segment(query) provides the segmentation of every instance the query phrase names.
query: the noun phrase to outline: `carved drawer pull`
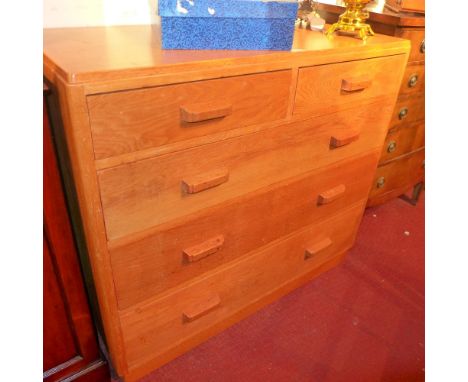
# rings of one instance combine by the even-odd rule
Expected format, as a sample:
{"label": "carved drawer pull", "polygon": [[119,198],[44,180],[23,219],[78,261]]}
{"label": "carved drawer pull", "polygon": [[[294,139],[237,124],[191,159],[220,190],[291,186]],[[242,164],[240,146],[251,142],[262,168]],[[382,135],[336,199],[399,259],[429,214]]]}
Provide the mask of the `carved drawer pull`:
{"label": "carved drawer pull", "polygon": [[219,295],[215,294],[209,297],[205,300],[195,303],[184,310],[183,314],[183,319],[186,323],[194,321],[201,317],[205,315],[219,306],[221,302]]}
{"label": "carved drawer pull", "polygon": [[330,140],[330,148],[335,149],[333,148],[338,148],[349,144],[359,139],[360,135],[359,132],[353,131],[347,131],[345,132],[340,132],[333,135]]}
{"label": "carved drawer pull", "polygon": [[365,89],[370,87],[372,83],[372,81],[369,77],[365,76],[366,77],[361,77],[349,79],[343,79],[342,81],[341,90],[345,92],[355,92],[365,90]]}
{"label": "carved drawer pull", "polygon": [[217,252],[223,246],[224,242],[224,235],[220,235],[206,241],[202,243],[183,250],[183,254],[185,259],[190,263],[200,261],[200,260]]}
{"label": "carved drawer pull", "polygon": [[204,121],[213,119],[218,118],[226,117],[232,113],[232,105],[223,101],[212,101],[210,102],[193,103],[188,105],[183,105],[180,107],[181,119],[184,122],[191,123]]}
{"label": "carved drawer pull", "polygon": [[328,237],[325,238],[307,247],[305,251],[305,260],[307,260],[317,255],[322,252],[333,244],[332,240]]}
{"label": "carved drawer pull", "polygon": [[215,187],[220,185],[228,181],[229,177],[229,171],[225,168],[221,168],[206,173],[200,174],[194,176],[188,177],[182,180],[182,186],[185,193],[189,194],[193,194]]}
{"label": "carved drawer pull", "polygon": [[322,205],[330,203],[338,199],[344,195],[346,189],[345,185],[341,184],[333,188],[323,192],[319,194],[317,203],[318,205]]}

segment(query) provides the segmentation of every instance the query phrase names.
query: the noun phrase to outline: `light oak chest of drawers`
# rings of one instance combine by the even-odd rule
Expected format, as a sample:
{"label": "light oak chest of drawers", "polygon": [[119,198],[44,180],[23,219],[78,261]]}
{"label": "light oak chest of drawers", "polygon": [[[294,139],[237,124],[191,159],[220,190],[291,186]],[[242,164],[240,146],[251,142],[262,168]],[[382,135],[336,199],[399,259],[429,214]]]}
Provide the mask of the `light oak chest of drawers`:
{"label": "light oak chest of drawers", "polygon": [[161,51],[157,26],[124,27],[44,30],[44,74],[59,94],[64,129],[90,259],[108,346],[117,373],[128,381],[135,380],[305,282],[339,263],[353,242],[366,202],[410,51],[409,42],[381,35],[365,43],[345,36],[328,39],[318,32],[297,30],[292,52],[198,51]]}

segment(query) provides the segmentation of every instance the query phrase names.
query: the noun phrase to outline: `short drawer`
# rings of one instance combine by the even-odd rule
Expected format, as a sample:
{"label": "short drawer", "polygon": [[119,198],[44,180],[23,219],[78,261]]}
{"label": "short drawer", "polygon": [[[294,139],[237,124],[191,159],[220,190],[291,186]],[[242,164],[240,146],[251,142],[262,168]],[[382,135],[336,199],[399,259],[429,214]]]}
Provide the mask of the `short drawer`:
{"label": "short drawer", "polygon": [[425,152],[423,149],[413,153],[409,154],[386,163],[378,167],[374,180],[370,195],[370,198],[375,198],[388,192],[392,192],[396,190],[401,190],[401,194],[408,188],[421,181],[424,179],[424,166]]}
{"label": "short drawer", "polygon": [[110,249],[114,280],[120,309],[126,308],[235,259],[281,237],[329,216],[366,197],[373,179],[379,151],[312,172],[303,177],[285,183],[212,208],[179,220],[174,223],[163,225],[140,240],[130,243],[110,242]]}
{"label": "short drawer", "polygon": [[174,153],[132,163],[98,172],[102,203],[108,239],[112,240],[153,227],[221,203],[341,160],[381,147],[386,135],[388,118],[393,105],[389,103],[379,103],[367,108],[356,109],[304,121],[291,123],[259,132]]}
{"label": "short drawer", "polygon": [[397,32],[396,36],[405,39],[411,40],[411,49],[409,58],[407,62],[421,61],[425,60],[425,29],[403,28]]}
{"label": "short drawer", "polygon": [[394,109],[390,125],[392,127],[403,124],[408,124],[425,119],[425,93],[408,96],[403,95],[399,97]]}
{"label": "short drawer", "polygon": [[387,57],[302,68],[299,72],[294,111],[294,115],[298,117],[314,116],[326,112],[331,112],[357,106],[361,106],[373,98],[380,97],[388,98],[393,100],[398,90],[406,63],[406,57],[402,55]]}
{"label": "short drawer", "polygon": [[88,106],[96,160],[113,156],[177,142],[237,128],[284,119],[287,113],[291,87],[291,70],[280,71],[224,78],[121,92],[88,96]]}
{"label": "short drawer", "polygon": [[402,82],[399,95],[405,95],[418,94],[424,98],[425,84],[425,64],[409,64],[406,69]]}
{"label": "short drawer", "polygon": [[425,121],[420,121],[415,123],[399,125],[395,128],[390,130],[387,136],[383,149],[380,161],[382,163],[424,147],[425,143]]}
{"label": "short drawer", "polygon": [[190,342],[191,346],[202,341],[212,334],[215,328],[222,329],[237,319],[235,315],[253,305],[282,289],[286,284],[311,273],[325,263],[341,254],[351,247],[361,218],[365,202],[361,202],[351,208],[316,225],[307,227],[279,241],[272,243],[246,258],[218,269],[208,276],[183,285],[160,298],[151,300],[121,312],[120,319],[128,363],[131,370],[142,364],[153,362],[178,347],[183,347],[185,342]]}

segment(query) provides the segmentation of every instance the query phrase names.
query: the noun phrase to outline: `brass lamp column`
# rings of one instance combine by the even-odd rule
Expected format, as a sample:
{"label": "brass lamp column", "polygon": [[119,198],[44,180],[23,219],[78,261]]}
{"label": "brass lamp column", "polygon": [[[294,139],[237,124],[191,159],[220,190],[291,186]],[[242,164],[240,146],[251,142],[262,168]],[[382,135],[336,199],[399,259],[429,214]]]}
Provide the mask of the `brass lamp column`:
{"label": "brass lamp column", "polygon": [[338,22],[332,25],[327,31],[327,35],[331,35],[335,32],[341,32],[347,34],[357,34],[361,39],[366,40],[368,36],[373,36],[374,33],[370,25],[366,24],[365,22],[369,16],[369,14],[364,8],[371,0],[345,0],[346,10],[339,18]]}

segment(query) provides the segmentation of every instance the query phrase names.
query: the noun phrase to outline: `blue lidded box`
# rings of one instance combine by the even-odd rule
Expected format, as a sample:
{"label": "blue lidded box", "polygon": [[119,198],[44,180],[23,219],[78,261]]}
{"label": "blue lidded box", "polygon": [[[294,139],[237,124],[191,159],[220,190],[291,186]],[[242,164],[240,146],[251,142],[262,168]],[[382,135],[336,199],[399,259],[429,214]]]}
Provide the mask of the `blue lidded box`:
{"label": "blue lidded box", "polygon": [[161,18],[162,42],[163,49],[215,49],[238,50],[291,50],[294,33],[294,25],[298,8],[297,0],[159,0],[159,14]]}

